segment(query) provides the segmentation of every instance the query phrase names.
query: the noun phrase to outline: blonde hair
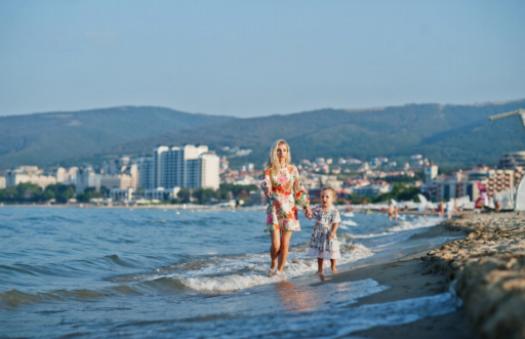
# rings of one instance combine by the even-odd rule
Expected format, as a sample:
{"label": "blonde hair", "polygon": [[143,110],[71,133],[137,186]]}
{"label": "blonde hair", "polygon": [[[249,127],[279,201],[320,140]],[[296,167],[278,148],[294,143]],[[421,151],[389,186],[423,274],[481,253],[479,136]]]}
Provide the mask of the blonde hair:
{"label": "blonde hair", "polygon": [[326,191],[329,191],[331,193],[333,200],[334,203],[337,198],[337,194],[335,189],[331,187],[323,187],[320,192],[321,194]]}
{"label": "blonde hair", "polygon": [[273,145],[270,151],[269,158],[269,168],[273,169],[272,170],[272,171],[276,171],[280,169],[281,167],[279,160],[278,161],[277,150],[279,145],[285,145],[287,149],[287,153],[286,162],[287,164],[291,164],[291,152],[289,144],[283,139],[278,139]]}

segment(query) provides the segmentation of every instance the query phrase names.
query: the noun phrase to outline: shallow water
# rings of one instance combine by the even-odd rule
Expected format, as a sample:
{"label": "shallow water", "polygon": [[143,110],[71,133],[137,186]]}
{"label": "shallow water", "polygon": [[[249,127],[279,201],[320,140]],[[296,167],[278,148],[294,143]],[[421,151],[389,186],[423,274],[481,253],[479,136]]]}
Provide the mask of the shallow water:
{"label": "shallow water", "polygon": [[[316,260],[305,256],[312,223],[302,219],[303,231],[294,235],[285,277],[267,277],[269,237],[263,230],[264,214],[263,210],[205,211],[146,209],[126,209],[5,207],[0,210],[0,335],[15,336],[49,336],[82,335],[91,336],[220,337],[226,336],[245,337],[278,335],[285,337],[337,336],[380,325],[399,324],[454,311],[457,307],[455,297],[449,293],[382,304],[353,306],[359,298],[388,289],[371,279],[358,281],[324,284],[315,278]],[[342,270],[357,265],[365,265],[375,259],[405,255],[426,240],[411,240],[410,236],[435,224],[439,220],[410,217],[396,224],[389,222],[384,215],[343,214],[343,222],[338,232],[343,256],[340,263]]]}

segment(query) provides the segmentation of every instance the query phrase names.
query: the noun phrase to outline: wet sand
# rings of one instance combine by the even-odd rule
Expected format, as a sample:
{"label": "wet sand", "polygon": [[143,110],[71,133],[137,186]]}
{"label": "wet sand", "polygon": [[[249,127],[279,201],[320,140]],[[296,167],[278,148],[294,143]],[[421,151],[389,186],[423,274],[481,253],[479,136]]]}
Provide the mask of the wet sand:
{"label": "wet sand", "polygon": [[[427,261],[422,260],[428,252],[436,247],[435,240],[441,237],[464,237],[466,233],[462,230],[450,229],[443,223],[413,236],[413,240],[419,240],[420,244],[407,254],[402,254],[394,259],[384,258],[380,262],[343,271],[328,279],[325,283],[333,283],[349,281],[354,281],[371,278],[383,285],[390,287],[384,291],[359,299],[357,306],[367,304],[374,304],[434,295],[449,291],[451,282],[448,276],[439,272],[433,272]],[[352,336],[370,338],[431,338],[464,339],[476,337],[467,318],[463,306],[456,311],[445,315],[425,318],[408,324],[389,326],[380,326],[365,330],[352,333]]]}
{"label": "wet sand", "polygon": [[[328,283],[333,282],[350,281],[371,278],[390,288],[382,292],[365,297],[359,300],[358,305],[365,304],[373,304],[432,295],[449,291],[449,281],[445,275],[429,272],[427,264],[420,259],[426,255],[426,250],[394,261],[360,268],[340,273],[332,278]],[[426,318],[407,324],[395,326],[381,326],[362,331],[352,333],[353,336],[369,338],[394,338],[398,337],[409,338],[475,338],[462,308],[457,311],[446,315]]]}

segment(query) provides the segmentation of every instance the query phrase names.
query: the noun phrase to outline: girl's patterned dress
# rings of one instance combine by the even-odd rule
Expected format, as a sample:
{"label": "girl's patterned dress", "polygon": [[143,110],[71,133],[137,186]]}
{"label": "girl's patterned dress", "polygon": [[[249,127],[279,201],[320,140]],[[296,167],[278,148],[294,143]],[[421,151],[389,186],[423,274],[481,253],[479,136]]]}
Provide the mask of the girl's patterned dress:
{"label": "girl's patterned dress", "polygon": [[283,231],[300,231],[301,229],[298,217],[298,210],[297,206],[303,207],[307,207],[309,203],[307,192],[301,185],[298,171],[296,167],[292,165],[288,165],[280,169],[277,173],[273,173],[272,169],[268,168],[264,171],[265,177],[262,185],[264,190],[270,193],[270,197],[268,200],[266,226],[267,231],[273,232],[274,228]]}
{"label": "girl's patterned dress", "polygon": [[316,224],[314,225],[309,247],[309,254],[321,259],[339,259],[341,256],[339,248],[339,242],[335,236],[333,240],[329,240],[329,235],[333,224],[341,222],[339,211],[332,205],[327,211],[323,211],[322,206],[318,206],[313,209],[314,220],[316,220]]}

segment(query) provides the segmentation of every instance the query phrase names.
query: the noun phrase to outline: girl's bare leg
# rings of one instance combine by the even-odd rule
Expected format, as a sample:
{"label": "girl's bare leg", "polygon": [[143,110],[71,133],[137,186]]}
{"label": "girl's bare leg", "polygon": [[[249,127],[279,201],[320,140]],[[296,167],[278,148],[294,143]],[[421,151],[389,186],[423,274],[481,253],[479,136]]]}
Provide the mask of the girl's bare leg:
{"label": "girl's bare leg", "polygon": [[322,258],[318,258],[317,260],[318,266],[318,272],[317,272],[322,282],[325,278],[323,270],[323,266],[324,260]]}
{"label": "girl's bare leg", "polygon": [[270,251],[271,261],[271,265],[270,269],[272,272],[276,269],[277,265],[277,260],[279,256],[280,252],[281,242],[281,233],[279,229],[278,228],[274,228],[273,232],[271,232],[271,246]]}
{"label": "girl's bare leg", "polygon": [[281,245],[279,258],[278,265],[278,272],[282,272],[284,270],[284,266],[286,263],[287,258],[288,254],[289,244],[292,234],[292,232],[290,231],[284,231],[282,232],[281,241]]}
{"label": "girl's bare leg", "polygon": [[333,274],[337,273],[336,263],[336,259],[332,259],[330,260],[331,262],[331,267],[332,273],[335,273]]}

